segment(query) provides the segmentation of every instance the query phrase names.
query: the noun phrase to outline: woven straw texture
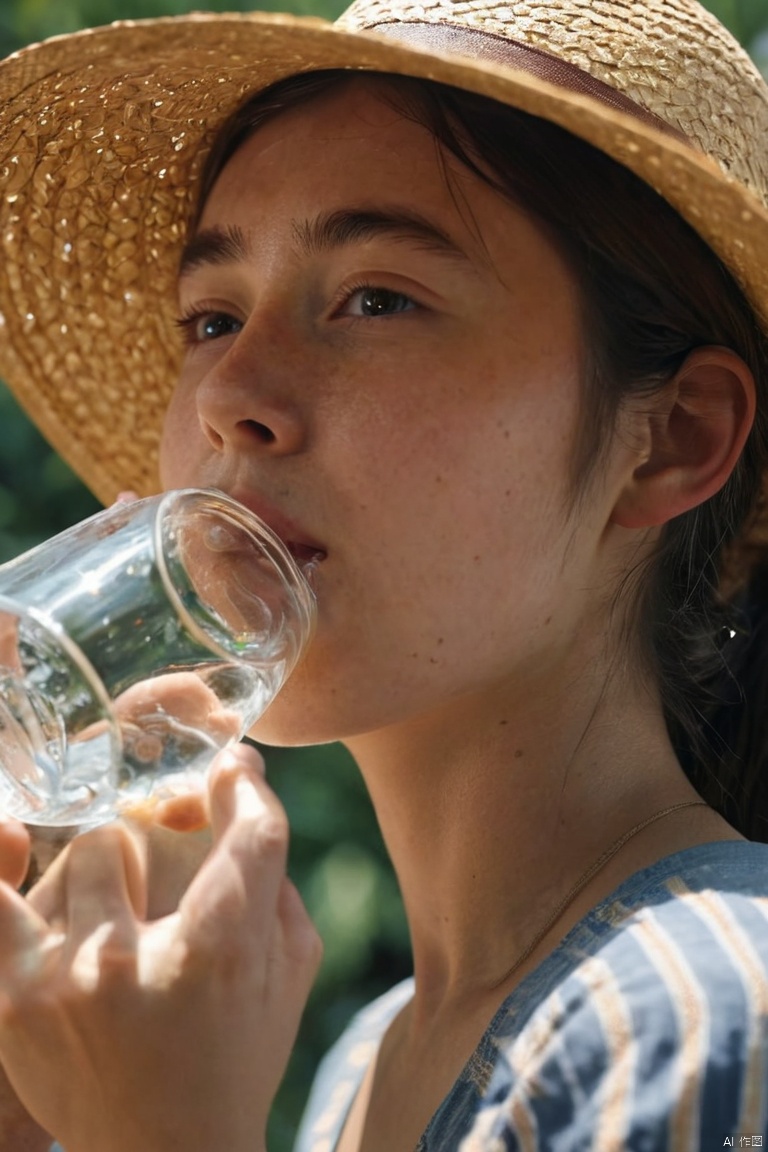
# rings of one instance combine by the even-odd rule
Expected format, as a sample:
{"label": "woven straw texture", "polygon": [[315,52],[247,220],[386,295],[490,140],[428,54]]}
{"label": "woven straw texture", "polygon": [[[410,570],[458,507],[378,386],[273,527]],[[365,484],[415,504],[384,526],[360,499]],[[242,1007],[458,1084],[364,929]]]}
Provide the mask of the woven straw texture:
{"label": "woven straw texture", "polygon": [[[157,451],[162,417],[175,379],[180,351],[174,326],[176,269],[204,153],[220,124],[248,93],[291,73],[329,67],[367,68],[433,78],[477,91],[555,121],[606,151],[652,184],[695,226],[731,268],[768,324],[768,90],[748,58],[716,21],[690,0],[484,4],[433,0],[396,7],[381,0],[367,0],[352,7],[336,28],[316,20],[269,16],[194,16],[117,25],[48,42],[13,56],[0,67],[0,229],[4,253],[0,277],[0,371],[43,432],[105,502],[125,487],[146,494],[157,489]],[[421,51],[376,34],[400,21],[472,27],[555,56],[621,92],[686,135],[690,145],[603,103],[507,66]]]}
{"label": "woven straw texture", "polygon": [[642,107],[681,130],[684,136],[718,159],[724,168],[755,191],[768,205],[768,148],[755,149],[755,142],[768,140],[768,104],[762,75],[719,22],[699,5],[688,0],[645,0],[641,3],[622,0],[568,0],[562,4],[448,2],[444,0],[425,0],[419,4],[394,5],[386,0],[361,0],[350,7],[338,23],[342,27],[373,29],[394,21],[459,24],[509,38],[562,59],[626,95]]}

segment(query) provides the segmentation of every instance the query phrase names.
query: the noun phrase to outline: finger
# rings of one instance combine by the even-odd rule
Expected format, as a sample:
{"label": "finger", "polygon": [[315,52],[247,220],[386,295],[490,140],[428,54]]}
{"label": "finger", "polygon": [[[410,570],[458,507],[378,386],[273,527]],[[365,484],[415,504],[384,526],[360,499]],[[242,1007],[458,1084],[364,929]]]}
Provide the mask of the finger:
{"label": "finger", "polygon": [[161,827],[178,832],[190,832],[201,831],[210,825],[210,815],[207,795],[201,792],[192,792],[185,795],[175,796],[158,801],[154,816],[154,823]]}
{"label": "finger", "polygon": [[[42,859],[45,867],[42,875],[27,894],[27,899],[35,909],[49,924],[62,928],[66,922],[66,872],[68,867],[70,847],[75,842],[79,843],[79,839],[72,829],[48,829],[42,828],[36,830],[38,836],[31,836],[34,857],[36,848]],[[48,845],[50,849],[43,857],[43,850]],[[50,835],[60,831],[60,836]]]}
{"label": "finger", "polygon": [[178,831],[154,824],[147,829],[146,848],[147,894],[146,920],[154,920],[176,911],[180,901],[210,850],[211,842],[210,827],[197,831]]}
{"label": "finger", "polygon": [[[46,960],[47,952],[46,945],[49,934],[48,925],[23,898],[8,885],[0,883],[0,991],[10,996],[28,983],[34,981]],[[7,1012],[8,1006],[7,1001],[3,1006]]]}
{"label": "finger", "polygon": [[210,819],[215,840],[218,840],[235,817],[236,807],[236,795],[235,782],[241,773],[256,779],[264,780],[265,768],[263,757],[251,744],[240,743],[225,749],[217,755],[212,764],[209,776],[209,797]]}
{"label": "finger", "polygon": [[143,887],[144,864],[139,842],[143,836],[139,834],[133,836],[125,825],[113,824],[75,837],[59,854],[26,898],[41,917],[47,920],[48,924],[65,925],[67,918],[67,887],[71,854],[82,851],[84,841],[87,848],[91,842],[114,836],[124,836],[131,844],[126,850],[128,855],[128,888],[129,900],[137,915],[141,916],[145,896]]}
{"label": "finger", "polygon": [[30,839],[29,834],[23,824],[15,819],[0,820],[0,880],[14,888],[18,888],[24,880],[28,872],[30,861]]}
{"label": "finger", "polygon": [[143,916],[146,898],[142,861],[135,842],[126,829],[114,823],[85,834],[74,841],[68,852],[64,877],[64,890],[68,936],[74,948],[98,931],[103,937],[105,925],[109,925],[109,939],[114,943],[132,947],[135,940],[136,916]]}
{"label": "finger", "polygon": [[223,745],[225,740],[235,740],[241,732],[242,722],[240,715],[236,712],[222,707],[212,708],[208,717],[207,726],[210,733],[219,739]]}
{"label": "finger", "polygon": [[126,806],[121,811],[121,817],[133,827],[140,829],[146,834],[157,827],[166,828],[178,832],[194,832],[202,830],[210,826],[210,816],[207,792],[201,790],[162,798],[153,796]]}
{"label": "finger", "polygon": [[17,673],[23,672],[18,645],[18,618],[15,614],[7,612],[0,612],[0,664],[5,668]]}
{"label": "finger", "polygon": [[167,722],[174,719],[181,723],[194,725],[207,724],[210,714],[221,710],[219,699],[209,686],[194,672],[174,672],[155,676],[136,683],[118,696],[114,703],[115,712],[122,725],[134,724],[141,730],[155,722]]}
{"label": "finger", "polygon": [[68,849],[64,849],[49,866],[27,894],[27,900],[39,915],[52,925],[63,926],[65,918],[65,905],[63,880],[66,868],[66,860]]}
{"label": "finger", "polygon": [[218,950],[224,954],[259,955],[266,961],[269,943],[277,926],[277,906],[287,858],[288,824],[281,805],[264,780],[249,751],[246,756],[239,752],[234,758],[237,766],[220,757],[211,797],[215,844],[180,904],[182,929],[191,949],[210,955]]}
{"label": "finger", "polygon": [[61,826],[27,825],[26,829],[29,836],[30,846],[30,860],[29,869],[25,878],[25,886],[28,891],[51,866],[61,853],[77,834],[77,828],[72,826]]}
{"label": "finger", "polygon": [[300,973],[304,973],[307,992],[313,982],[322,961],[323,947],[321,938],[307,911],[302,899],[294,884],[286,877],[283,881],[279,892],[278,913],[283,933],[283,948],[286,959],[294,964]]}

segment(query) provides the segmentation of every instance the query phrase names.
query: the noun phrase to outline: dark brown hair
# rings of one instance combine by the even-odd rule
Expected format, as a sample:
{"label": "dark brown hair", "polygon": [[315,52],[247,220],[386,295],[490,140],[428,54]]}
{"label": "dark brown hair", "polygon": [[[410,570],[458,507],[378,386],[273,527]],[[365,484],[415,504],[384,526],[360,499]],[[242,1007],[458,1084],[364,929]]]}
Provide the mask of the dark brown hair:
{"label": "dark brown hair", "polygon": [[[718,345],[735,350],[753,372],[758,390],[758,417],[743,454],[726,485],[711,500],[666,524],[652,559],[629,575],[621,591],[636,598],[634,637],[659,685],[672,742],[689,777],[703,797],[747,837],[768,840],[768,730],[764,705],[768,696],[768,662],[761,657],[768,574],[760,569],[737,602],[726,603],[719,592],[719,567],[723,550],[739,531],[758,495],[761,474],[768,460],[768,340],[734,278],[694,230],[651,188],[599,151],[556,126],[483,97],[444,85],[400,77],[382,77],[383,94],[400,112],[427,128],[440,146],[545,226],[580,283],[588,360],[584,372],[585,405],[573,463],[574,498],[583,493],[598,467],[621,405],[629,395],[651,395],[669,381],[695,347]],[[220,134],[206,164],[199,202],[201,208],[219,172],[238,148],[266,119],[349,82],[356,73],[333,71],[288,78],[251,99]]]}

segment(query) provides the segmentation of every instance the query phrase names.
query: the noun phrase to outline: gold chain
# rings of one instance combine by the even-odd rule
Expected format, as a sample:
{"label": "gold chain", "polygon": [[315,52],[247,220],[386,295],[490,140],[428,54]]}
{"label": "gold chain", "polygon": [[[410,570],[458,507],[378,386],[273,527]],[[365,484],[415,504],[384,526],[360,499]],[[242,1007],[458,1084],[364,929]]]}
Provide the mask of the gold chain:
{"label": "gold chain", "polygon": [[696,800],[676,803],[646,818],[632,827],[609,846],[577,881],[558,905],[544,925],[498,981],[491,986],[491,990],[497,989],[509,979],[532,954],[546,936],[585,887],[632,838],[651,824],[677,811],[696,806],[707,806],[704,800]]}

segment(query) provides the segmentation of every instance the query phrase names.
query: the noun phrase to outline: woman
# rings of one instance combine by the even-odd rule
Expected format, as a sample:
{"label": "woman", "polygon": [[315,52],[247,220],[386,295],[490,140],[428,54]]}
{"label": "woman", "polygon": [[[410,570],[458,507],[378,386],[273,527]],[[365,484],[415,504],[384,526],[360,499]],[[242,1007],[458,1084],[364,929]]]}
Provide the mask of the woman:
{"label": "woman", "polygon": [[[412,935],[415,978],[361,1015],[320,1073],[299,1147],[308,1149],[705,1148],[768,1132],[766,849],[743,838],[761,833],[760,735],[739,702],[755,668],[736,680],[758,606],[749,570],[766,448],[766,89],[745,56],[695,3],[552,6],[518,10],[358,7],[340,30],[265,18],[150,23],[53,43],[7,64],[0,95],[22,91],[8,112],[6,250],[4,371],[101,496],[153,485],[149,448],[162,420],[161,484],[207,484],[232,492],[317,565],[318,629],[306,657],[253,734],[268,744],[344,741],[362,770],[400,880]],[[24,1110],[14,1113],[32,1148],[55,1136],[69,1152],[265,1147],[265,1121],[317,963],[317,939],[285,874],[286,824],[248,749],[224,754],[210,789],[214,849],[167,916],[146,920],[149,882],[134,842],[116,827],[77,839],[26,903],[4,884],[0,906],[4,1000],[0,1058]],[[201,124],[219,89],[215,147],[199,172]],[[177,277],[181,362],[168,349],[170,280]],[[26,155],[18,127],[41,131]]]}

